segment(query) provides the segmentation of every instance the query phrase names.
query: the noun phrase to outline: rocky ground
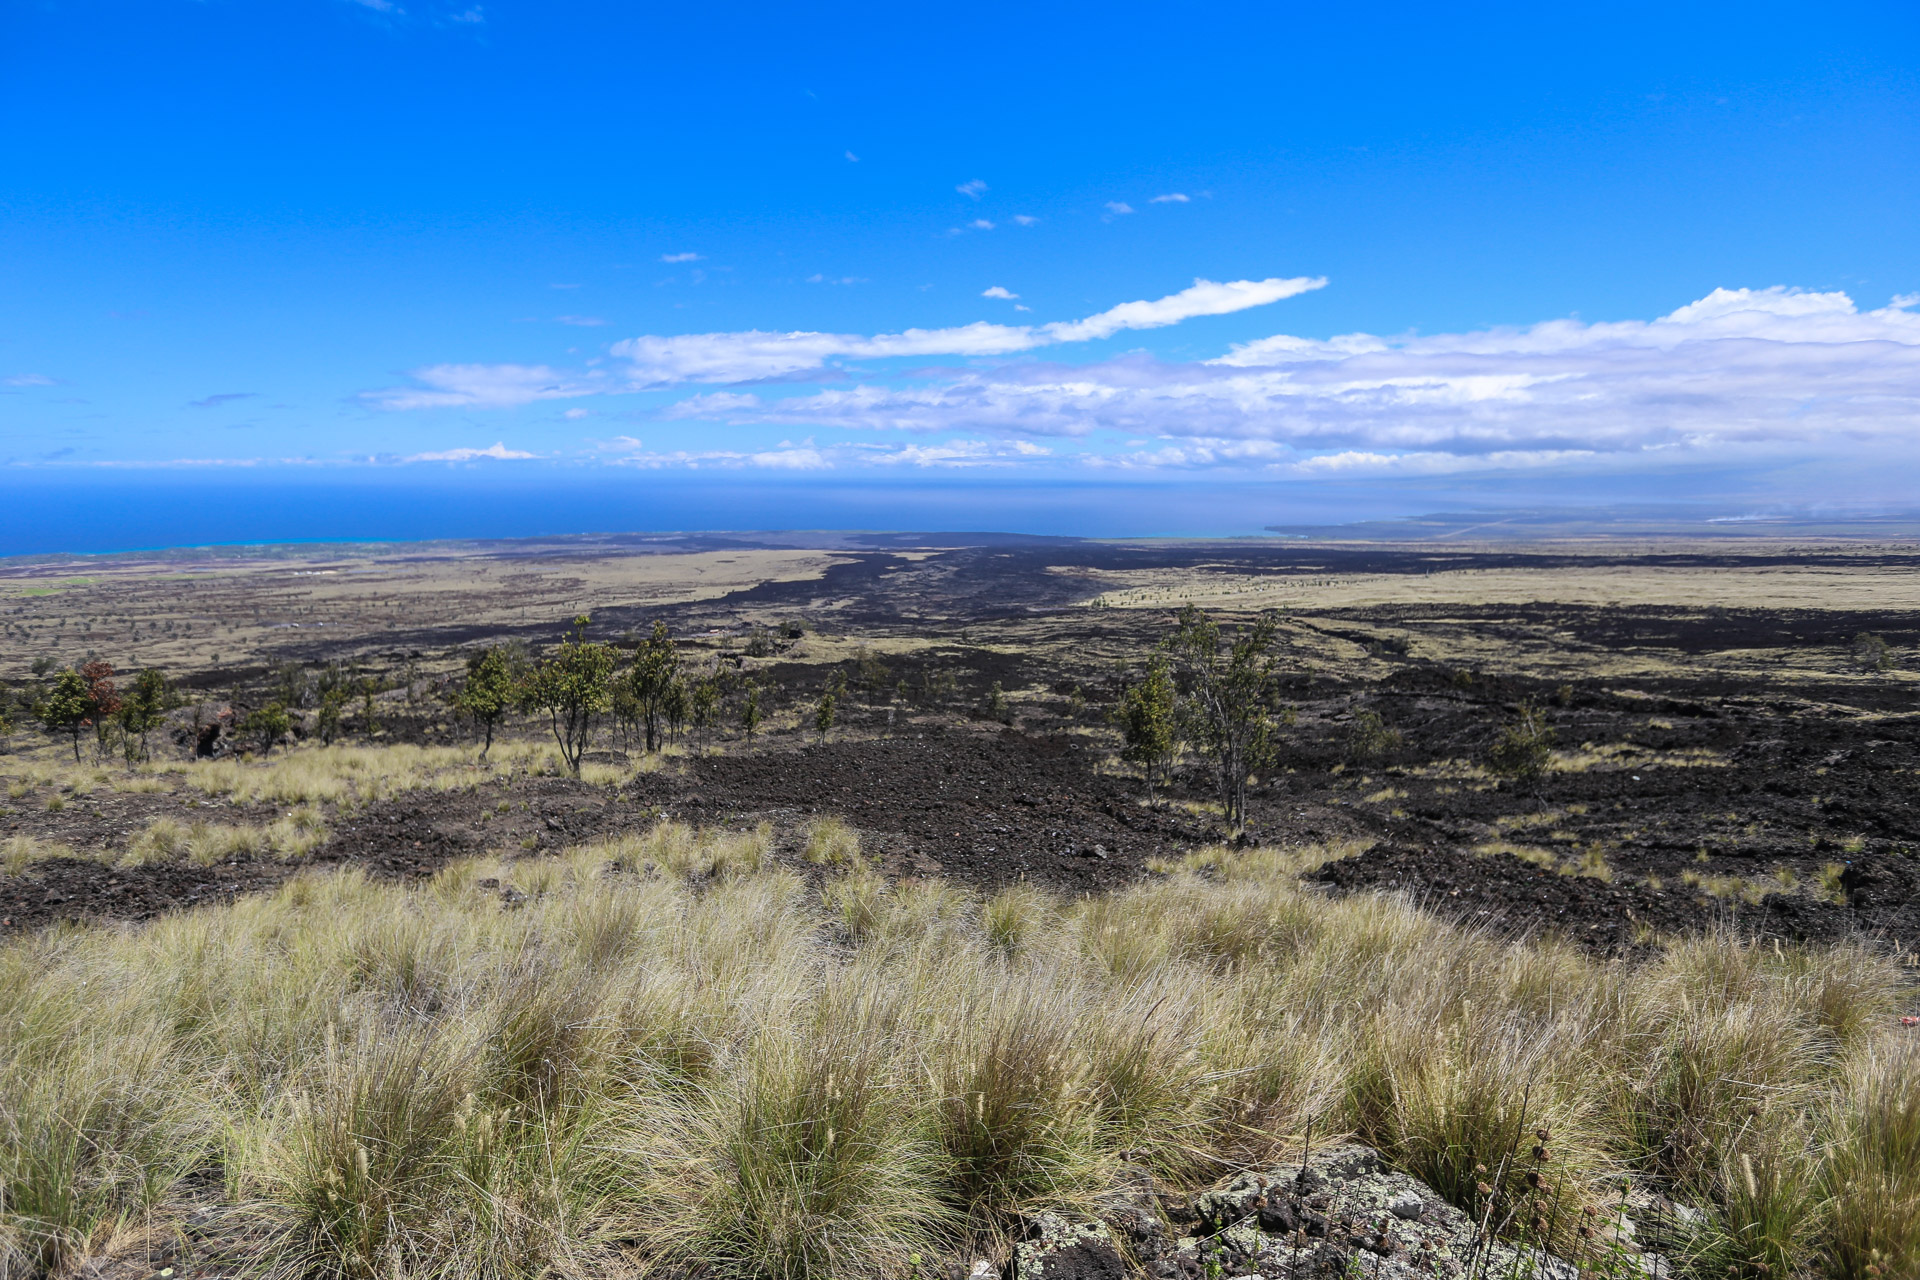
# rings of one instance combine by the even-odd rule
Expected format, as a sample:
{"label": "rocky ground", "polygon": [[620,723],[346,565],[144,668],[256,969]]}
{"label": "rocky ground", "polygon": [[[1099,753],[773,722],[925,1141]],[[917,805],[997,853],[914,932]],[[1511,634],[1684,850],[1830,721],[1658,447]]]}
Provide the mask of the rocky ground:
{"label": "rocky ground", "polygon": [[[1724,922],[1788,938],[1871,937],[1909,954],[1920,944],[1920,684],[1912,675],[1920,615],[1903,594],[1920,561],[1910,547],[1601,555],[1590,551],[1139,547],[1022,543],[932,550],[839,551],[821,572],[595,615],[614,639],[659,617],[675,629],[690,667],[761,683],[770,725],[752,744],[724,729],[711,746],[617,785],[516,777],[504,815],[496,791],[417,791],[325,817],[331,834],[309,861],[362,863],[379,875],[417,876],[464,852],[536,852],[655,820],[773,822],[790,857],[801,821],[824,812],[845,816],[892,875],[943,875],[985,888],[1020,879],[1080,894],[1149,874],[1155,862],[1222,839],[1329,848],[1337,857],[1317,874],[1332,892],[1399,889],[1455,917],[1509,929],[1556,930],[1600,951],[1634,950],[1668,934]],[[1150,809],[1132,772],[1116,763],[1106,710],[1168,626],[1179,598],[1200,597],[1228,621],[1282,605],[1282,698],[1296,718],[1253,788],[1245,833],[1224,831],[1192,759]],[[37,790],[4,805],[0,834],[68,843],[79,856],[0,875],[0,929],[23,930],[66,918],[134,919],[271,885],[294,869],[272,858],[233,857],[212,865],[115,866],[128,841],[154,816],[209,817],[204,796],[95,790],[54,810]],[[196,704],[243,713],[271,694],[287,662],[350,661],[408,679],[384,696],[376,742],[470,742],[473,734],[440,703],[466,644],[489,638],[551,639],[552,623],[487,631],[452,623],[324,640],[290,634],[256,664],[184,673]],[[1553,732],[1553,766],[1532,783],[1496,780],[1480,766],[1522,703],[1536,706]],[[836,682],[843,693],[839,726],[824,744],[804,723],[813,697]],[[1370,711],[1395,737],[1359,750],[1352,729]],[[219,821],[267,822],[281,810],[220,802]],[[602,761],[638,746],[606,729]],[[1884,643],[1878,663],[1861,662],[1862,635]]]}

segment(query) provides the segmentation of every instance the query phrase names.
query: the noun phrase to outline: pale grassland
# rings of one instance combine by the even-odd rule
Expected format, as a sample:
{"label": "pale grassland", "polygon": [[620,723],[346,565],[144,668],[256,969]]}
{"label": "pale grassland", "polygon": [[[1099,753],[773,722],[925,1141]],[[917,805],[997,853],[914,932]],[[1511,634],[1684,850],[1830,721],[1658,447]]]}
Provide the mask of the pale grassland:
{"label": "pale grassland", "polygon": [[818,891],[767,861],[768,834],[662,825],[647,835],[514,863],[460,862],[423,887],[380,886],[351,871],[303,874],[274,894],[164,918],[137,930],[61,930],[0,946],[0,1275],[67,1266],[214,1193],[272,1235],[275,1272],[361,1277],[607,1275],[699,1269],[718,1277],[904,1277],[964,1243],[989,1250],[1018,1210],[1086,1204],[1140,1167],[1177,1186],[1205,1183],[1232,1167],[1298,1156],[1302,1135],[1355,1134],[1462,1204],[1526,1133],[1545,1127],[1564,1213],[1545,1230],[1567,1246],[1585,1204],[1612,1204],[1623,1172],[1653,1181],[1709,1214],[1690,1264],[1701,1277],[1911,1276],[1920,1271],[1920,1047],[1896,1020],[1914,999],[1897,966],[1858,947],[1812,950],[1699,937],[1639,966],[1600,963],[1553,941],[1509,942],[1449,925],[1395,898],[1320,899],[1296,877],[1329,851],[1208,851],[1155,882],[1076,902],[1020,885],[985,899],[941,882],[889,885],[858,859]]}
{"label": "pale grassland", "polygon": [[[426,747],[409,744],[305,746],[268,755],[201,761],[146,762],[131,770],[109,762],[76,762],[54,750],[0,758],[0,777],[5,777],[10,800],[84,796],[100,789],[134,793],[196,791],[245,803],[361,805],[409,790],[464,790],[514,776],[561,776],[567,771],[557,749],[546,739],[498,743],[484,759],[476,747]],[[629,767],[587,765],[589,781],[612,784],[662,765],[656,760]]]}

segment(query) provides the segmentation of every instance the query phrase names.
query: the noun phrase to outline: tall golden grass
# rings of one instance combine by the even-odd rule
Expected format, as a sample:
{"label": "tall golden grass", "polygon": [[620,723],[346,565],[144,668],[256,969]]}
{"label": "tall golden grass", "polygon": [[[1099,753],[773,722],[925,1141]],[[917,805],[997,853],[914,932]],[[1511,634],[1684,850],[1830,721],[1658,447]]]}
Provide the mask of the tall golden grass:
{"label": "tall golden grass", "polygon": [[[1039,1207],[1084,1208],[1142,1168],[1175,1185],[1201,1185],[1233,1167],[1298,1157],[1303,1136],[1357,1135],[1461,1205],[1547,1161],[1567,1206],[1614,1204],[1631,1175],[1707,1212],[1685,1260],[1702,1276],[1890,1278],[1920,1273],[1920,1053],[1896,1016],[1914,997],[1897,966],[1862,947],[1779,948],[1721,935],[1688,940],[1641,964],[1603,963],[1553,941],[1506,940],[1450,925],[1391,897],[1321,898],[1298,882],[1302,854],[1211,852],[1170,875],[1103,897],[1068,902],[1023,885],[984,899],[944,883],[888,884],[857,856],[816,886],[771,862],[769,833],[660,827],[645,835],[517,862],[456,864],[422,887],[376,884],[351,871],[303,874],[272,895],[164,918],[137,930],[53,930],[0,948],[0,1276],[64,1268],[212,1197],[272,1238],[266,1257],[278,1275],[503,1277],[701,1269],[717,1276],[898,1277]],[[1508,1160],[1541,1129],[1549,1156]]]}

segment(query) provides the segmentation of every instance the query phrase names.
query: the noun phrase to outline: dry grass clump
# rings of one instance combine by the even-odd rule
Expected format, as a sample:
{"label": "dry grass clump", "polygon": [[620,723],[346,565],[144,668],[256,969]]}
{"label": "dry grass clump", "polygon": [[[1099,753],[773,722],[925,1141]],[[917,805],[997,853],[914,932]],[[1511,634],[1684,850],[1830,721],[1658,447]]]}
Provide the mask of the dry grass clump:
{"label": "dry grass clump", "polygon": [[55,841],[46,841],[30,835],[21,834],[0,841],[0,872],[9,875],[22,875],[36,863],[55,858],[76,858],[80,856],[67,844]]}
{"label": "dry grass clump", "polygon": [[240,758],[167,766],[197,789],[243,802],[364,804],[410,790],[463,790],[511,776],[561,776],[567,772],[556,748],[548,742],[502,742],[483,760],[473,748],[400,744],[373,746],[341,744],[308,746],[264,759]]}
{"label": "dry grass clump", "polygon": [[839,817],[830,815],[811,820],[803,830],[805,842],[802,857],[809,863],[832,867],[844,867],[859,861],[861,857],[859,833]]}
{"label": "dry grass clump", "polygon": [[301,859],[325,842],[329,833],[318,811],[303,804],[270,824],[216,824],[203,821],[185,824],[169,817],[156,818],[130,842],[120,860],[120,866],[137,866],[180,859],[198,866],[208,866],[233,857],[276,857],[288,860]]}
{"label": "dry grass clump", "polygon": [[1303,1137],[1356,1133],[1510,1236],[1567,1245],[1618,1200],[1621,1174],[1652,1181],[1708,1214],[1688,1256],[1704,1275],[1912,1276],[1920,1265],[1920,1055],[1894,1017],[1913,995],[1896,966],[1859,948],[1781,949],[1722,935],[1692,940],[1637,968],[1598,962],[1553,941],[1509,941],[1453,926],[1390,897],[1320,898],[1296,877],[1329,851],[1214,851],[1121,893],[1073,902],[1021,885],[984,899],[942,882],[888,883],[857,857],[816,886],[770,863],[771,834],[661,824],[643,834],[522,861],[458,863],[420,887],[374,884],[355,871],[303,874],[272,895],[167,918],[135,931],[58,931],[0,947],[0,1275],[75,1265],[123,1224],[212,1184],[272,1233],[281,1275],[521,1277],[618,1269],[787,1277],[894,1277],[1038,1207],[1085,1207],[1142,1166],[1177,1184],[1200,1185],[1233,1166],[1297,1158]]}

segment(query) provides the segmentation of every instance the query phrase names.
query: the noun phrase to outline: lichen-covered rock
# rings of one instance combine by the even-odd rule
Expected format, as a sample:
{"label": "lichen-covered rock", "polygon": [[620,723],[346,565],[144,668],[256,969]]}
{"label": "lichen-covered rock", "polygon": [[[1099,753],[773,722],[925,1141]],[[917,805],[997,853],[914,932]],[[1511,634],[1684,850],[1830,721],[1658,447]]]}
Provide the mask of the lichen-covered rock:
{"label": "lichen-covered rock", "polygon": [[[1129,1259],[1152,1280],[1212,1280],[1255,1275],[1271,1280],[1420,1280],[1496,1276],[1504,1280],[1578,1280],[1578,1267],[1563,1259],[1482,1237],[1476,1223],[1415,1178],[1388,1169],[1377,1152],[1362,1146],[1346,1146],[1317,1153],[1303,1165],[1246,1172],[1184,1204],[1162,1205],[1145,1193],[1117,1197],[1098,1224],[1076,1224],[1052,1214],[1036,1219],[1016,1253],[1015,1280],[1116,1280],[1127,1273]],[[1648,1254],[1625,1260],[1649,1275],[1665,1275],[1664,1260]]]}
{"label": "lichen-covered rock", "polygon": [[1076,1223],[1051,1212],[1029,1220],[1025,1239],[1015,1246],[1012,1267],[1012,1280],[1127,1280],[1130,1268],[1112,1231],[1104,1222]]}

